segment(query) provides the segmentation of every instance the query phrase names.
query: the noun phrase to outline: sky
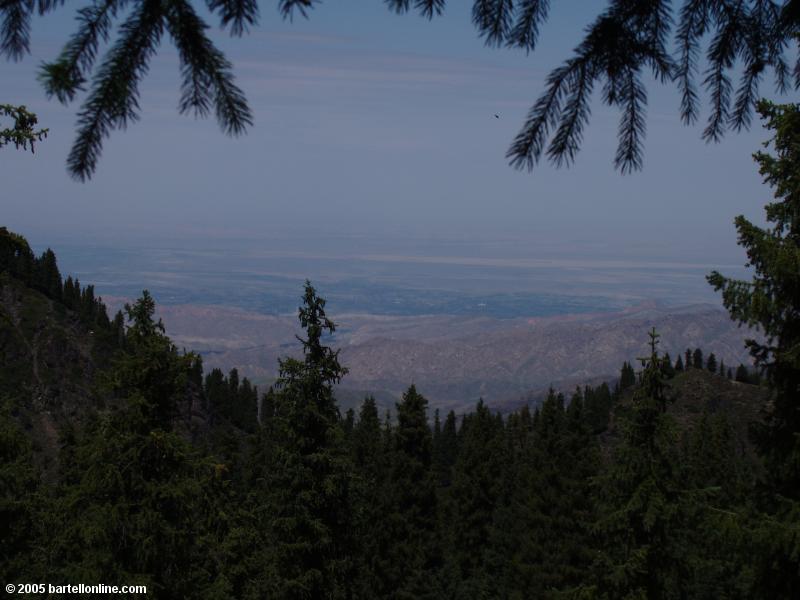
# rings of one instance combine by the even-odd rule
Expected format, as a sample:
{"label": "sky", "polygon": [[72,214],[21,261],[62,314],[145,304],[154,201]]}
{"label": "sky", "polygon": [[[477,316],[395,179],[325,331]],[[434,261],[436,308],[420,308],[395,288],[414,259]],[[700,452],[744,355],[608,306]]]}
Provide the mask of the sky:
{"label": "sky", "polygon": [[555,2],[535,53],[485,47],[472,26],[468,2],[449,2],[445,15],[429,22],[414,14],[395,15],[377,0],[329,0],[316,6],[308,20],[283,21],[272,3],[262,2],[261,23],[243,38],[231,38],[213,22],[213,36],[226,53],[254,112],[255,124],[243,138],[226,138],[214,121],[178,115],[179,75],[175,50],[166,39],[141,88],[141,120],[107,139],[96,175],[86,184],[71,180],[65,166],[80,100],[67,108],[47,99],[36,79],[37,65],[56,56],[74,25],[73,4],[33,22],[32,54],[21,62],[0,64],[1,102],[27,105],[51,132],[33,154],[3,148],[1,164],[0,222],[28,237],[35,247],[89,243],[132,248],[172,243],[200,246],[230,240],[325,253],[366,251],[396,255],[449,251],[473,258],[560,258],[734,264],[745,262],[731,222],[740,213],[760,223],[769,192],[761,182],[751,155],[768,136],[757,124],[749,132],[728,135],[722,143],[709,145],[700,140],[701,126],[683,127],[677,117],[678,98],[673,89],[650,81],[644,171],[623,177],[613,167],[618,113],[596,102],[575,166],[565,170],[543,163],[533,173],[514,171],[504,155],[549,72],[564,60],[598,10],[597,2]]}

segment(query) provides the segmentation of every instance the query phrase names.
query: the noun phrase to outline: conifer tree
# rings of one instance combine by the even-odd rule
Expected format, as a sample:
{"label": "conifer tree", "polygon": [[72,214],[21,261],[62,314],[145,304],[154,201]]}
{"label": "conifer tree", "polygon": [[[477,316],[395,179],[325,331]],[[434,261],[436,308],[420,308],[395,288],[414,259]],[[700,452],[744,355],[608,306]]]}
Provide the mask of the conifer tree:
{"label": "conifer tree", "polygon": [[494,546],[500,548],[503,559],[493,565],[504,590],[500,597],[521,598],[529,597],[533,589],[541,597],[557,597],[557,591],[565,592],[584,580],[592,559],[592,542],[589,533],[592,522],[590,480],[596,473],[597,461],[596,447],[584,418],[581,395],[575,393],[569,407],[565,409],[563,397],[551,389],[531,425],[531,434],[514,463],[506,468],[505,496],[498,512]]}
{"label": "conifer tree", "polygon": [[125,352],[114,359],[111,375],[103,385],[125,404],[118,410],[100,414],[86,429],[64,461],[67,475],[51,520],[52,538],[48,560],[49,573],[65,580],[122,581],[146,584],[155,594],[173,597],[206,595],[213,587],[215,569],[208,546],[213,543],[212,522],[217,512],[216,492],[219,484],[212,464],[174,430],[179,402],[186,396],[193,356],[181,356],[163,332],[163,325],[153,320],[155,304],[147,291],[132,305],[125,305],[130,324]]}
{"label": "conifer tree", "polygon": [[601,433],[607,429],[614,398],[606,382],[594,389],[587,386],[584,390],[584,408],[586,417],[586,421],[591,431],[595,433]]}
{"label": "conifer tree", "polygon": [[632,386],[636,383],[636,379],[634,371],[632,365],[625,360],[621,369],[621,373],[619,383],[620,391],[624,391]]}
{"label": "conifer tree", "polygon": [[386,492],[381,544],[385,551],[381,553],[379,568],[381,583],[376,595],[407,599],[418,598],[436,598],[435,575],[441,560],[436,528],[437,502],[432,466],[432,436],[427,419],[427,401],[412,384],[404,394],[401,402],[397,404],[397,424],[391,435],[390,473]]}
{"label": "conifer tree", "polygon": [[458,457],[453,469],[452,485],[447,491],[448,555],[452,565],[448,572],[456,597],[471,598],[487,597],[497,590],[498,581],[493,578],[488,568],[489,555],[495,551],[491,546],[495,509],[501,497],[502,477],[507,461],[503,446],[503,423],[498,421],[481,399],[477,405],[475,411],[466,417],[460,431]]}
{"label": "conifer tree", "polygon": [[735,381],[742,383],[749,383],[750,379],[748,370],[745,365],[740,363],[736,370],[735,375]]}
{"label": "conifer tree", "polygon": [[[796,595],[800,590],[800,538],[796,533],[800,528],[800,268],[800,110],[800,104],[778,105],[762,100],[757,108],[767,128],[775,134],[766,146],[773,152],[761,151],[754,155],[765,182],[773,188],[775,200],[766,206],[766,220],[771,226],[767,228],[758,227],[740,215],[735,221],[740,243],[747,252],[748,264],[755,270],[751,281],[733,280],[714,271],[707,279],[722,294],[723,302],[734,320],[760,330],[765,340],[748,339],[747,344],[756,365],[764,374],[773,396],[767,423],[757,431],[757,440],[766,460],[769,485],[781,500],[766,509],[771,518],[764,519],[762,534],[766,550],[760,573],[760,586],[762,593],[776,597]],[[739,367],[736,380],[742,379],[744,367]]]}
{"label": "conifer tree", "polygon": [[706,367],[709,372],[713,373],[717,373],[717,363],[715,354],[713,352],[709,354],[706,364]]}
{"label": "conifer tree", "polygon": [[702,350],[700,348],[696,348],[692,354],[692,364],[693,368],[698,369],[703,369],[704,365],[703,356]]}
{"label": "conifer tree", "polygon": [[351,491],[352,469],[345,445],[333,388],[348,371],[339,364],[338,353],[322,343],[322,336],[335,331],[335,324],[325,315],[325,302],[307,280],[302,306],[299,310],[299,320],[307,335],[300,339],[303,346],[303,360],[288,358],[281,360],[275,400],[278,412],[285,415],[271,487],[274,493],[270,503],[272,536],[275,541],[275,568],[280,578],[271,595],[285,599],[345,597],[351,580],[353,548],[349,533],[352,529]]}
{"label": "conifer tree", "polygon": [[354,598],[368,598],[376,595],[381,586],[381,546],[383,537],[377,524],[382,522],[387,504],[388,450],[385,446],[382,429],[375,400],[372,396],[368,396],[362,403],[350,437],[350,446],[356,478],[355,485],[356,503],[355,529],[358,542],[355,558],[355,573],[353,589]]}
{"label": "conifer tree", "polygon": [[666,378],[670,379],[674,377],[676,373],[676,371],[672,363],[671,357],[668,352],[663,355],[662,360],[662,370]]}
{"label": "conifer tree", "polygon": [[56,256],[52,250],[48,248],[37,261],[36,269],[37,275],[34,286],[51,298],[58,301],[62,299],[62,282],[60,273],[57,264]]}
{"label": "conifer tree", "polygon": [[446,488],[450,486],[452,481],[452,470],[455,464],[458,453],[458,449],[459,443],[457,431],[457,423],[455,411],[449,411],[441,428],[440,434],[434,438],[432,461],[437,483],[441,487]]}
{"label": "conifer tree", "polygon": [[675,371],[679,372],[683,372],[684,370],[684,364],[681,355],[679,355],[676,361],[675,366]]}
{"label": "conifer tree", "polygon": [[627,416],[620,414],[623,438],[616,450],[613,463],[602,477],[600,484],[602,515],[596,529],[603,536],[603,551],[598,554],[595,566],[598,579],[593,591],[601,597],[616,598],[648,598],[652,599],[682,597],[687,582],[682,578],[686,568],[685,549],[680,547],[681,536],[685,527],[678,471],[677,439],[671,420],[666,413],[668,400],[658,349],[658,333],[650,331],[650,355],[641,359],[643,371]]}

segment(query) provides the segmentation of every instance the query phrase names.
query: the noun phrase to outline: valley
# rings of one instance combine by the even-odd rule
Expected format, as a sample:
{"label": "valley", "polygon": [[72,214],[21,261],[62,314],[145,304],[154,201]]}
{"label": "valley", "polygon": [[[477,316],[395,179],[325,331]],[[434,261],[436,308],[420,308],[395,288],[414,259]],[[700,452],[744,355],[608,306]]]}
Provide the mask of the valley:
{"label": "valley", "polygon": [[[343,409],[359,404],[366,393],[373,394],[381,406],[390,409],[412,382],[436,408],[466,412],[481,398],[495,409],[512,410],[529,401],[540,399],[551,385],[566,392],[578,385],[616,379],[622,361],[633,361],[646,351],[647,331],[654,326],[662,336],[662,349],[675,358],[688,347],[699,347],[731,366],[749,362],[743,341],[747,333],[732,323],[724,311],[708,303],[677,307],[649,301],[614,311],[503,319],[483,316],[441,315],[396,316],[352,313],[330,314],[338,326],[330,345],[341,349],[340,360],[350,370],[336,391]],[[267,315],[236,308],[206,305],[158,305],[157,314],[163,319],[168,334],[179,347],[200,352],[205,368],[235,369],[264,388],[277,378],[278,359],[287,355],[298,356],[299,343],[294,336],[301,333],[295,315]],[[122,298],[112,297],[105,300],[115,310],[122,305]]]}

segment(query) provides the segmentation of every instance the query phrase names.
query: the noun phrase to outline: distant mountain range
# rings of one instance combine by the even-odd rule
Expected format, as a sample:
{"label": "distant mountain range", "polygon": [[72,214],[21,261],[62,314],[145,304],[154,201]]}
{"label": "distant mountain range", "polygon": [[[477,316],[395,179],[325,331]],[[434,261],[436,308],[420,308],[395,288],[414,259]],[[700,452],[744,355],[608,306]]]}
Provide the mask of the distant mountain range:
{"label": "distant mountain range", "polygon": [[[331,345],[341,348],[341,362],[350,369],[338,392],[343,407],[359,403],[365,393],[372,393],[387,408],[413,382],[435,408],[466,410],[481,397],[494,407],[511,409],[538,397],[551,385],[567,392],[576,385],[614,380],[623,361],[633,361],[646,352],[647,332],[654,326],[661,335],[661,349],[675,358],[688,347],[713,353],[729,367],[750,362],[743,343],[749,332],[736,326],[721,308],[705,304],[678,307],[646,302],[615,312],[507,319],[460,316],[382,316],[359,314],[330,315],[339,326]],[[276,378],[278,358],[299,353],[299,344],[294,336],[300,332],[293,317],[265,315],[227,307],[191,305],[160,306],[159,311],[175,344],[201,352],[207,372],[216,366],[226,371],[234,367],[264,387]]]}

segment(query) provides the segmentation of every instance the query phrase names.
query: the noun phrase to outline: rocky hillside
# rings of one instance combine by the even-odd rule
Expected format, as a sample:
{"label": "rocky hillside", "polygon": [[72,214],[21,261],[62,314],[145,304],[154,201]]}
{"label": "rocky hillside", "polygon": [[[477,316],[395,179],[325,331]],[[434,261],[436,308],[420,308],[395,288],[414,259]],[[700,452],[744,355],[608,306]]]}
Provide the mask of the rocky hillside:
{"label": "rocky hillside", "polygon": [[103,360],[92,331],[85,327],[74,312],[5,273],[0,275],[0,398],[11,403],[13,411],[31,434],[35,446],[48,461],[55,455],[59,425],[67,422],[79,422],[87,411],[98,404],[95,376]]}
{"label": "rocky hillside", "polygon": [[[523,399],[537,397],[552,384],[562,389],[615,378],[623,361],[633,361],[646,350],[646,332],[655,325],[661,335],[662,348],[675,358],[688,347],[712,352],[729,366],[749,362],[743,342],[747,332],[735,326],[724,311],[714,306],[700,305],[678,308],[646,303],[620,312],[525,319],[442,316],[394,317],[367,315],[332,315],[339,326],[334,344],[342,348],[341,361],[350,369],[339,394],[349,398],[369,391],[385,398],[397,398],[414,382],[435,407],[462,409],[472,406],[481,396],[495,407],[514,408]],[[297,352],[296,318],[268,316],[222,307],[183,305],[160,308],[168,332],[179,345],[202,352],[206,367],[238,368],[240,372],[265,384],[277,375],[277,358]]]}

